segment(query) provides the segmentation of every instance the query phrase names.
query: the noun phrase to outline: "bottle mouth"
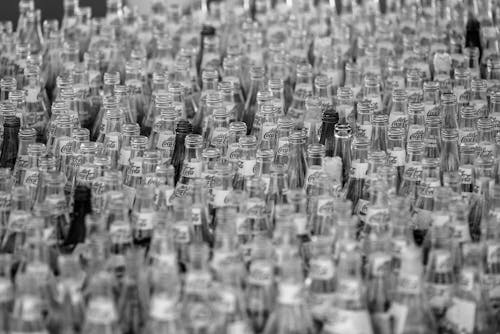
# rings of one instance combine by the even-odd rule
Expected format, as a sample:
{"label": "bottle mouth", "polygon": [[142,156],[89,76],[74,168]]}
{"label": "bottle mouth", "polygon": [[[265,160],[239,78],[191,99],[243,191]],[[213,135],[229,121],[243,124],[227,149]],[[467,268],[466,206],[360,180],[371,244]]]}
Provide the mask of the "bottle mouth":
{"label": "bottle mouth", "polygon": [[229,131],[232,132],[245,133],[247,132],[247,128],[246,123],[242,122],[232,122],[229,126]]}
{"label": "bottle mouth", "polygon": [[[185,145],[188,146],[202,146],[203,144],[203,138],[201,135],[195,134],[188,134],[185,139]],[[147,137],[144,137],[146,140],[147,143]]]}
{"label": "bottle mouth", "polygon": [[324,145],[322,144],[310,144],[307,149],[307,152],[309,156],[325,156],[326,151]]}

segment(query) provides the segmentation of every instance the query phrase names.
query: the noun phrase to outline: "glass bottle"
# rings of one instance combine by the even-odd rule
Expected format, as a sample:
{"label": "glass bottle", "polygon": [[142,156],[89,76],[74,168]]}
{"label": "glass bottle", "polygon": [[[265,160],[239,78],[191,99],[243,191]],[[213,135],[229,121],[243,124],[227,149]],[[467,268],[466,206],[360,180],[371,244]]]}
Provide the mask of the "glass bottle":
{"label": "glass bottle", "polygon": [[149,244],[150,242],[154,227],[154,200],[153,202],[154,193],[151,186],[140,186],[136,192],[136,198],[132,210],[131,217],[132,231],[134,242],[135,244],[144,246]]}
{"label": "glass bottle", "polygon": [[453,92],[457,97],[458,102],[460,106],[468,104],[470,98],[471,80],[471,74],[468,68],[459,67],[454,69]]}
{"label": "glass bottle", "polygon": [[211,307],[210,299],[214,290],[211,290],[213,283],[208,264],[208,255],[209,257],[208,247],[204,244],[198,244],[196,243],[189,246],[189,267],[185,279],[184,295],[182,299],[182,311],[187,321],[187,328],[188,332],[207,332],[216,316],[216,310]]}
{"label": "glass bottle", "polygon": [[136,197],[136,193],[137,187],[143,183],[143,176],[144,172],[142,168],[143,163],[144,151],[146,150],[148,138],[144,136],[136,136],[131,138],[131,151],[130,155],[129,164],[124,171],[124,177],[123,188],[129,202],[129,205],[132,206]]}
{"label": "glass bottle", "polygon": [[227,137],[227,145],[226,158],[228,162],[232,165],[234,170],[238,169],[239,151],[239,142],[240,138],[246,135],[247,131],[246,124],[243,122],[236,121],[238,122],[233,122],[229,124],[229,129]]}
{"label": "glass bottle", "polygon": [[4,115],[4,124],[2,147],[0,155],[0,167],[13,169],[15,165],[18,153],[19,139],[18,135],[20,127],[20,119],[14,115]]}
{"label": "glass bottle", "polygon": [[244,189],[246,180],[248,178],[254,176],[256,167],[256,157],[257,141],[254,136],[243,136],[239,138],[238,161],[238,169],[235,176],[233,184],[233,189]]}
{"label": "glass bottle", "polygon": [[384,113],[381,93],[380,84],[378,77],[372,75],[368,75],[364,78],[363,97],[365,100],[369,100],[375,107],[374,114],[379,114]]}
{"label": "glass bottle", "polygon": [[92,334],[105,332],[108,333],[116,334],[120,333],[118,311],[114,300],[113,289],[114,282],[110,273],[102,271],[100,271],[91,278],[89,284],[89,298],[85,315],[84,325],[83,323],[82,333],[87,334]]}
{"label": "glass bottle", "polygon": [[361,269],[361,253],[354,243],[345,245],[348,247],[338,253],[337,278],[337,284],[333,302],[327,314],[327,318],[321,333],[327,334],[334,333],[343,328],[348,328],[361,331],[365,333],[373,333],[372,325],[367,306],[367,294],[366,287],[362,284]]}
{"label": "glass bottle", "polygon": [[67,235],[62,246],[66,249],[70,249],[74,250],[77,244],[85,242],[85,216],[91,213],[92,209],[91,198],[91,192],[90,188],[83,186],[77,186],[75,189],[72,204],[73,209],[71,215],[71,219]]}
{"label": "glass bottle", "polygon": [[389,110],[389,128],[402,128],[406,136],[408,125],[408,119],[409,117],[407,108],[408,106],[408,102],[406,92],[404,89],[393,89],[392,94],[392,103],[391,110]]}
{"label": "glass bottle", "polygon": [[39,157],[46,153],[46,149],[45,144],[35,143],[29,145],[28,148],[29,163],[26,169],[23,177],[20,181],[20,185],[24,185],[27,189],[29,194],[30,205],[34,202],[39,179]]}
{"label": "glass bottle", "polygon": [[425,129],[425,106],[421,103],[417,103],[409,103],[408,108],[408,133],[406,139],[407,142],[414,141],[423,141],[424,137]]}
{"label": "glass bottle", "polygon": [[305,184],[306,169],[307,167],[305,156],[304,147],[305,140],[303,132],[299,131],[295,131],[290,134],[289,139],[289,149],[290,151],[288,165],[288,184],[291,189],[303,188]]}
{"label": "glass bottle", "polygon": [[460,160],[459,162],[458,141],[458,134],[456,130],[442,130],[442,140],[441,163],[441,173],[456,172],[459,170]]}
{"label": "glass bottle", "polygon": [[175,132],[177,121],[177,117],[175,109],[172,107],[168,107],[161,110],[160,118],[156,124],[154,124],[152,133],[150,137],[150,141],[149,146],[150,149],[158,149],[161,153],[161,160],[164,162],[171,162],[175,141]]}
{"label": "glass bottle", "polygon": [[306,305],[305,299],[303,295],[303,276],[301,263],[299,257],[292,257],[283,261],[281,265],[281,279],[278,284],[278,290],[277,305],[273,315],[271,314],[263,333],[280,333],[284,334],[301,333],[308,334],[315,333],[312,317]]}
{"label": "glass bottle", "polygon": [[431,311],[427,296],[424,292],[424,288],[422,254],[421,249],[415,246],[410,246],[401,253],[401,270],[396,284],[391,311],[395,313],[394,322],[395,331],[402,333],[413,333],[418,332],[433,333],[437,333],[437,327],[435,319]]}
{"label": "glass bottle", "polygon": [[16,185],[22,184],[26,170],[29,166],[29,160],[28,149],[29,145],[34,143],[36,138],[36,131],[32,128],[19,129],[19,145],[16,162],[13,171],[13,175]]}
{"label": "glass bottle", "polygon": [[388,119],[386,115],[380,115],[380,114],[373,117],[372,122],[372,132],[370,140],[370,151],[374,152],[378,151],[385,152],[387,151],[387,145],[388,137],[387,139],[388,127]]}
{"label": "glass bottle", "polygon": [[473,106],[477,112],[480,117],[489,117],[488,102],[486,93],[487,87],[487,80],[473,79],[471,82],[471,94],[469,102],[469,105]]}
{"label": "glass bottle", "polygon": [[[440,97],[439,82],[429,81],[424,83],[423,90],[423,102],[425,111],[424,112],[425,117],[426,121],[429,117],[441,116],[441,112],[439,108],[440,101]],[[419,102],[418,100],[414,102]]]}
{"label": "glass bottle", "polygon": [[374,109],[374,105],[369,101],[359,101],[357,104],[356,116],[355,135],[361,137],[365,137],[369,139],[371,138],[372,128],[372,120]]}
{"label": "glass bottle", "polygon": [[441,95],[441,113],[440,111],[442,125],[442,129],[454,129],[458,128],[457,114],[457,103],[456,96],[452,93],[446,93]]}
{"label": "glass bottle", "polygon": [[388,132],[388,148],[387,152],[389,165],[395,167],[396,171],[396,189],[399,189],[403,179],[404,170],[406,155],[406,148],[404,137],[404,130],[401,128],[391,128]]}
{"label": "glass bottle", "polygon": [[262,236],[258,236],[251,245],[251,260],[248,274],[246,280],[246,289],[245,294],[247,301],[247,311],[254,331],[259,331],[263,330],[274,306],[276,296],[275,265],[273,259],[273,249],[268,239]]}
{"label": "glass bottle", "polygon": [[120,147],[120,150],[118,162],[118,170],[122,171],[129,165],[129,161],[131,152],[131,139],[136,136],[138,136],[140,132],[140,126],[136,123],[128,123],[122,125],[122,134],[121,132],[122,139]]}
{"label": "glass bottle", "polygon": [[244,110],[243,116],[243,120],[247,127],[247,134],[252,133],[252,129],[254,121],[255,116],[257,112],[257,93],[264,88],[264,82],[265,84],[264,75],[265,75],[264,68],[257,66],[253,66],[250,71],[251,83],[249,91],[247,95]]}
{"label": "glass bottle", "polygon": [[[5,214],[8,214],[8,218],[3,221],[5,223],[2,237],[1,246],[2,252],[14,254],[17,257],[20,253],[24,246],[25,248],[27,228],[31,216],[30,209],[30,197],[25,187],[14,187],[11,188],[7,198],[10,202],[8,206],[4,205],[3,218],[7,218]],[[10,173],[7,173],[6,170],[2,170],[4,173],[3,179],[10,177]],[[8,180],[4,180],[5,185],[8,185]]]}
{"label": "glass bottle", "polygon": [[336,126],[339,120],[339,116],[337,112],[333,109],[328,109],[323,113],[322,120],[320,142],[325,146],[326,154],[329,157],[334,156],[335,144],[335,139],[334,135]]}
{"label": "glass bottle", "polygon": [[26,93],[25,99],[26,105],[26,113],[25,120],[27,126],[35,128],[37,131],[38,138],[43,138],[43,131],[49,119],[48,111],[50,108],[50,104],[45,89],[43,89],[40,77],[40,69],[38,66],[30,65],[25,68],[25,80],[23,89]]}
{"label": "glass bottle", "polygon": [[173,153],[172,154],[171,164],[175,167],[175,185],[180,180],[183,163],[185,156],[185,139],[188,134],[192,132],[192,127],[189,122],[184,120],[180,120],[177,124],[176,129],[176,135]]}
{"label": "glass bottle", "polygon": [[345,195],[346,199],[350,200],[354,208],[358,207],[358,202],[361,198],[364,187],[368,169],[368,150],[369,142],[366,137],[356,137],[352,145],[353,150],[352,151],[351,166],[348,178],[345,184]]}
{"label": "glass bottle", "polygon": [[496,132],[494,128],[495,124],[494,118],[488,117],[482,117],[478,119],[477,124],[478,143],[481,155],[487,158],[493,158],[495,153],[495,134]]}
{"label": "glass bottle", "polygon": [[327,318],[329,308],[333,301],[336,284],[336,269],[332,253],[332,249],[333,245],[331,236],[322,236],[311,243],[311,259],[309,265],[308,277],[310,280],[308,288],[310,297],[311,312],[314,320],[323,323]]}
{"label": "glass bottle", "polygon": [[221,155],[225,155],[227,150],[227,138],[229,130],[228,114],[226,108],[215,108],[212,115],[213,119],[212,128],[210,132],[206,132],[208,137],[205,142],[208,142],[210,146],[218,149]]}
{"label": "glass bottle", "polygon": [[13,312],[10,319],[9,329],[12,331],[22,333],[42,333],[47,334],[48,332],[42,317],[43,307],[45,301],[43,301],[39,291],[40,284],[39,279],[34,273],[26,273],[22,274],[18,274],[16,278],[16,291],[15,302],[13,308]]}
{"label": "glass bottle", "polygon": [[340,158],[342,162],[342,166],[343,170],[342,180],[347,180],[350,172],[352,159],[351,154],[352,130],[350,125],[341,124],[337,124],[335,127],[335,144],[334,155]]}
{"label": "glass bottle", "polygon": [[308,64],[298,64],[296,71],[296,80],[294,92],[293,99],[289,108],[287,112],[287,116],[298,121],[303,120],[306,110],[305,105],[306,98],[313,95],[313,88],[312,67]]}
{"label": "glass bottle", "polygon": [[177,186],[176,192],[178,196],[181,196],[184,190],[191,188],[194,184],[194,180],[201,177],[202,167],[202,155],[203,139],[201,135],[192,134],[188,134],[185,138],[185,148],[184,159],[182,164],[182,168]]}

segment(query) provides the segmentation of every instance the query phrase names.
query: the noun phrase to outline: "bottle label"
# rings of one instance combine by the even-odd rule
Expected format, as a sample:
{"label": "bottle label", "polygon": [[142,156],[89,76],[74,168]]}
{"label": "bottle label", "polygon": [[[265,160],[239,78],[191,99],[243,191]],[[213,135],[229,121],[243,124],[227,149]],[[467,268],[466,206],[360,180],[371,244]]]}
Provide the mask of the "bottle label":
{"label": "bottle label", "polygon": [[256,160],[244,160],[239,162],[239,172],[242,176],[246,177],[255,175],[256,167]]}
{"label": "bottle label", "polygon": [[109,133],[111,134],[106,134],[105,141],[105,148],[110,151],[117,151],[119,147],[119,134],[117,133]]}
{"label": "bottle label", "polygon": [[218,296],[219,298],[217,302],[218,309],[220,313],[225,314],[232,314],[236,311],[237,305],[237,299],[235,295],[230,291],[221,290],[223,291],[219,291]]}
{"label": "bottle label", "polygon": [[495,144],[486,142],[481,142],[483,143],[479,143],[479,147],[481,151],[480,154],[480,155],[484,157],[493,158],[495,153]]}
{"label": "bottle label", "polygon": [[226,206],[230,199],[229,200],[228,196],[230,192],[229,190],[215,189],[213,191],[213,205],[217,207],[222,207]]}
{"label": "bottle label", "polygon": [[416,165],[412,164],[412,165],[407,164],[406,166],[405,164],[404,178],[406,179],[417,180],[421,180],[422,176],[423,169],[421,165]]}
{"label": "bottle label", "polygon": [[355,280],[342,279],[338,281],[337,297],[345,301],[356,301],[360,300],[361,296],[361,288],[359,282]]}
{"label": "bottle label", "polygon": [[239,148],[238,144],[232,144],[228,145],[227,153],[227,157],[229,161],[233,163],[238,162],[239,158]]}
{"label": "bottle label", "polygon": [[38,183],[39,173],[39,171],[37,170],[27,170],[24,177],[23,184],[24,184],[29,187],[36,187]]}
{"label": "bottle label", "polygon": [[189,162],[184,164],[182,170],[182,176],[188,178],[201,178],[202,162],[191,161]]}
{"label": "bottle label", "polygon": [[307,217],[303,216],[298,216],[294,218],[294,222],[296,226],[296,231],[297,235],[306,235],[307,233]]}
{"label": "bottle label", "polygon": [[283,305],[300,305],[301,299],[301,288],[302,288],[301,284],[298,284],[281,282],[278,287],[279,291],[279,295],[278,302]]}
{"label": "bottle label", "polygon": [[373,275],[377,277],[380,277],[385,274],[390,272],[390,270],[392,266],[392,258],[390,254],[386,253],[381,253],[379,254],[375,254],[372,258],[372,265],[371,270]]}
{"label": "bottle label", "polygon": [[268,286],[272,285],[273,281],[273,270],[274,270],[272,265],[266,261],[256,260],[251,263],[249,276],[248,279],[248,283],[259,286]]}
{"label": "bottle label", "polygon": [[50,214],[53,215],[58,215],[63,213],[67,211],[67,206],[65,197],[61,195],[57,195],[55,196],[48,196],[46,199],[45,203],[50,210]]}
{"label": "bottle label", "polygon": [[329,315],[327,320],[325,324],[325,332],[332,334],[343,334],[347,333],[354,334],[372,334],[373,332],[371,321],[370,317],[367,311],[360,311],[335,308]]}
{"label": "bottle label", "polygon": [[201,226],[202,224],[201,209],[199,208],[192,208],[192,224],[195,226]]}
{"label": "bottle label", "polygon": [[262,140],[270,141],[273,142],[276,135],[276,124],[271,122],[264,122],[262,125]]}
{"label": "bottle label", "polygon": [[58,141],[58,149],[57,147],[58,154],[63,155],[67,155],[72,153],[73,140],[70,138],[65,138]]}
{"label": "bottle label", "polygon": [[136,157],[132,159],[130,159],[130,174],[133,176],[141,176],[143,172],[142,167],[143,162],[143,158],[141,157]]}
{"label": "bottle label", "polygon": [[325,322],[328,318],[329,311],[331,307],[333,301],[335,297],[335,293],[320,293],[310,292],[309,304],[311,305],[311,312],[314,318]]}
{"label": "bottle label", "polygon": [[215,176],[214,171],[210,171],[208,172],[202,172],[201,175],[201,179],[204,180],[205,185],[209,190],[213,188],[215,184]]}
{"label": "bottle label", "polygon": [[488,265],[495,265],[500,263],[500,245],[498,244],[490,244],[488,245],[487,246],[487,255],[486,260]]}
{"label": "bottle label", "polygon": [[120,156],[119,161],[120,165],[124,166],[128,166],[129,165],[129,161],[131,153],[130,149],[121,149],[120,152]]}
{"label": "bottle label", "polygon": [[174,234],[174,238],[175,242],[182,244],[186,244],[190,242],[190,235],[189,226],[183,223],[179,223],[174,226],[173,230]]}
{"label": "bottle label", "polygon": [[369,139],[371,138],[372,130],[372,125],[370,124],[364,124],[360,125],[357,125],[357,135],[360,137],[365,137]]}
{"label": "bottle label", "polygon": [[177,318],[177,314],[175,310],[176,306],[174,301],[165,295],[153,295],[151,299],[150,315],[153,319],[163,321],[172,321]]}
{"label": "bottle label", "polygon": [[444,274],[449,273],[452,271],[452,260],[450,252],[446,251],[441,251],[443,252],[436,252],[435,255],[435,269],[436,273],[440,273]]}
{"label": "bottle label", "polygon": [[320,215],[326,216],[334,214],[333,213],[334,207],[334,203],[333,198],[319,198],[317,204],[317,214]]}
{"label": "bottle label", "polygon": [[91,181],[95,179],[95,170],[93,167],[81,166],[78,169],[77,178],[76,176],[77,183],[86,183]]}
{"label": "bottle label", "polygon": [[430,306],[436,309],[444,310],[448,304],[450,300],[452,292],[452,284],[439,284],[431,283],[427,285],[427,289],[429,298],[429,302]]}
{"label": "bottle label", "polygon": [[470,185],[473,183],[472,180],[472,168],[469,168],[460,166],[459,168],[459,172],[461,176],[461,183],[464,185]]}
{"label": "bottle label", "polygon": [[397,286],[397,291],[404,294],[411,295],[418,295],[420,292],[420,277],[417,275],[408,274],[404,273],[401,273],[398,279]]}
{"label": "bottle label", "polygon": [[251,231],[250,228],[250,224],[248,220],[247,220],[245,216],[238,216],[236,222],[236,229],[237,235],[249,235]]}
{"label": "bottle label", "polygon": [[38,96],[40,92],[40,88],[38,87],[28,87],[26,90],[26,94],[25,99],[26,103],[36,103],[38,100]]}
{"label": "bottle label", "polygon": [[350,175],[355,178],[361,178],[359,179],[365,178],[369,167],[368,163],[366,162],[353,161],[351,165]]}
{"label": "bottle label", "polygon": [[10,208],[11,200],[11,196],[9,193],[5,193],[3,192],[1,193],[0,194],[0,211],[8,211]]}
{"label": "bottle label", "polygon": [[311,167],[307,168],[306,177],[306,184],[309,185],[313,185],[316,179],[320,176],[323,171],[323,168],[320,166],[309,166]]}
{"label": "bottle label", "polygon": [[16,161],[16,163],[19,169],[25,169],[29,167],[29,156],[27,155],[19,155]]}
{"label": "bottle label", "polygon": [[185,285],[187,295],[188,294],[205,294],[210,287],[211,278],[209,273],[188,273],[186,276],[186,280]]}
{"label": "bottle label", "polygon": [[457,328],[457,333],[473,333],[476,316],[476,304],[471,301],[459,298],[453,298],[450,306],[446,312],[446,319]]}
{"label": "bottle label", "polygon": [[174,148],[175,140],[175,136],[176,135],[171,132],[167,132],[163,131],[165,132],[160,132],[159,135],[157,143],[156,148],[162,150],[167,150],[170,152],[172,152]]}
{"label": "bottle label", "polygon": [[311,259],[310,263],[309,274],[309,278],[316,280],[328,280],[333,279],[334,275],[334,269],[333,262],[328,259],[320,258],[315,259]]}
{"label": "bottle label", "polygon": [[406,305],[394,302],[393,302],[389,311],[393,318],[394,324],[394,334],[403,334],[403,333],[408,315],[408,308]]}
{"label": "bottle label", "polygon": [[388,157],[389,163],[393,166],[397,167],[404,166],[405,162],[406,155],[406,151],[403,149],[394,149],[389,151],[388,152]]}
{"label": "bottle label", "polygon": [[13,286],[12,282],[8,279],[4,278],[0,278],[0,302],[4,303],[7,302],[12,301],[14,298]]}
{"label": "bottle label", "polygon": [[426,120],[433,117],[440,117],[441,113],[441,109],[439,105],[429,104],[425,103],[424,106],[425,118]]}
{"label": "bottle label", "polygon": [[243,321],[235,321],[237,322],[233,322],[227,325],[227,334],[240,334],[247,333],[251,332],[248,328],[247,324]]}
{"label": "bottle label", "polygon": [[288,156],[289,150],[289,141],[288,137],[280,137],[278,140],[278,144],[277,155]]}
{"label": "bottle label", "polygon": [[211,145],[215,147],[225,147],[226,145],[227,137],[228,133],[228,129],[224,127],[218,127],[213,130],[211,140]]}
{"label": "bottle label", "polygon": [[406,129],[408,120],[406,116],[407,115],[401,114],[391,113],[389,117],[389,127],[391,128]]}
{"label": "bottle label", "polygon": [[458,283],[460,290],[465,291],[467,291],[473,293],[474,285],[474,271],[463,268],[460,273],[459,277],[459,281]]}
{"label": "bottle label", "polygon": [[149,231],[153,229],[154,225],[154,213],[152,212],[137,212],[139,213],[135,213],[136,222],[135,227],[136,230],[145,231]]}
{"label": "bottle label", "polygon": [[421,142],[424,140],[425,128],[424,126],[416,125],[411,125],[409,128],[407,137],[407,141],[410,142]]}
{"label": "bottle label", "polygon": [[459,131],[459,143],[462,144],[475,144],[477,141],[477,131],[476,131],[472,129],[471,130],[465,129],[463,129]]}
{"label": "bottle label", "polygon": [[127,244],[132,242],[132,237],[130,225],[124,222],[113,222],[110,227],[109,230],[110,237],[113,244]]}
{"label": "bottle label", "polygon": [[118,321],[118,316],[112,300],[102,297],[95,297],[90,300],[87,310],[86,315],[87,320],[89,323],[105,325],[106,324],[111,324]]}
{"label": "bottle label", "polygon": [[376,207],[369,206],[367,212],[365,222],[371,227],[376,229],[377,230],[385,230],[385,228],[388,224],[389,220],[389,215],[388,208],[384,208]]}

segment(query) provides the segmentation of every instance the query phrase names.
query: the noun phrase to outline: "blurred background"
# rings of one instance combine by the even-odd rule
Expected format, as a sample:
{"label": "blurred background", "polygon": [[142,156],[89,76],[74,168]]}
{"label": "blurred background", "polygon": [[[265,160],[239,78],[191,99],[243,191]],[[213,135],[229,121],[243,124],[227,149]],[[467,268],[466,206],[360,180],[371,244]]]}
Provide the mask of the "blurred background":
{"label": "blurred background", "polygon": [[[35,0],[35,7],[42,10],[42,22],[46,19],[58,19],[60,23],[63,15],[63,0]],[[0,21],[4,21],[8,20],[12,21],[15,27],[19,15],[18,0],[1,0]],[[92,7],[92,15],[95,17],[101,17],[105,15],[106,9],[106,0],[79,0],[80,6],[88,6]],[[130,6],[139,8],[139,12],[144,13],[150,9],[153,0],[123,0],[123,3]],[[197,0],[165,0],[169,2],[178,2],[184,5]]]}

